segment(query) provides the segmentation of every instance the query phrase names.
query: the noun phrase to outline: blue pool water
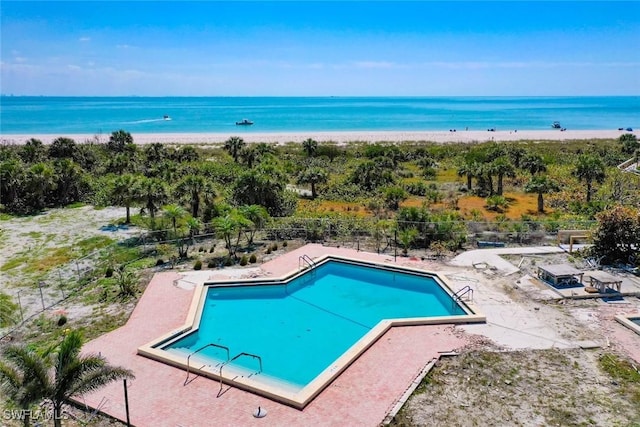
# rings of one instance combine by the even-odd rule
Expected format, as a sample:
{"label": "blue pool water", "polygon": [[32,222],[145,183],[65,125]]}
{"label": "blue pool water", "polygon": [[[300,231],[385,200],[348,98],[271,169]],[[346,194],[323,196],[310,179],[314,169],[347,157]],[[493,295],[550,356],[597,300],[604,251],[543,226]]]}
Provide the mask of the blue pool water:
{"label": "blue pool water", "polygon": [[640,317],[638,318],[633,318],[629,319],[632,320],[630,321],[638,325],[639,327],[640,325]]}
{"label": "blue pool water", "polygon": [[[272,377],[291,386],[301,388],[310,382],[383,319],[460,315],[466,315],[433,278],[334,261],[330,261],[285,285],[218,287],[209,288],[198,330],[164,347],[166,351],[187,354],[210,343],[228,346],[232,356],[241,352],[259,355],[263,363],[262,375]],[[226,361],[226,352],[214,347],[209,347],[198,354],[220,361]],[[252,371],[258,371],[258,360],[247,357],[238,359],[234,364]]]}

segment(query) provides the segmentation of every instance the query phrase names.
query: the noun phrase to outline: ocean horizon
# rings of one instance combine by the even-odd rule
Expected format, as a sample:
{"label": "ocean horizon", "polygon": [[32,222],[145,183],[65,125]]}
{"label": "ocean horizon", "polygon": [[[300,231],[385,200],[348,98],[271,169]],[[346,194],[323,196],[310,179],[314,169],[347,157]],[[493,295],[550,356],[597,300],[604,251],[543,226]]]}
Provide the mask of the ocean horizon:
{"label": "ocean horizon", "polygon": [[[304,97],[87,97],[11,96],[3,95],[0,99],[0,134],[34,135],[39,134],[107,134],[120,129],[139,134],[186,133],[232,133],[240,135],[256,133],[299,132],[397,131],[496,130],[547,130],[556,120],[562,127],[572,130],[598,130],[640,127],[640,96],[602,96],[478,97],[350,97],[344,96]],[[235,125],[244,118],[254,122],[249,126]]]}

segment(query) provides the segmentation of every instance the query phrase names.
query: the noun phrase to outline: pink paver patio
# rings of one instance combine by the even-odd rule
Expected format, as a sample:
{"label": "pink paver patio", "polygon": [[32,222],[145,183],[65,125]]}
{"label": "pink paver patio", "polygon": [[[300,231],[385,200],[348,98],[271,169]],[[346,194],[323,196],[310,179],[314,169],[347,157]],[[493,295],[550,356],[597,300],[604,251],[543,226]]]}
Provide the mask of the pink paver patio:
{"label": "pink paver patio", "polygon": [[[215,425],[228,426],[260,425],[373,426],[380,424],[392,407],[424,367],[441,353],[462,347],[467,342],[453,334],[453,325],[394,327],[386,333],[301,411],[260,396],[225,385],[226,392],[218,399],[219,382],[200,376],[184,387],[185,371],[136,354],[137,348],[158,336],[182,327],[195,291],[174,287],[174,281],[180,277],[175,273],[161,273],[154,276],[126,325],[86,344],[84,351],[102,353],[111,364],[123,366],[134,371],[136,379],[129,382],[129,405],[132,424],[139,426],[179,426],[190,427]],[[393,257],[313,245],[308,245],[263,264],[262,269],[269,275],[280,276],[298,267],[298,256],[305,254],[312,258],[326,254],[342,255],[364,260],[393,263]],[[126,418],[122,383],[115,383],[77,400],[122,420]],[[265,419],[254,418],[252,414],[259,406],[269,411]]]}

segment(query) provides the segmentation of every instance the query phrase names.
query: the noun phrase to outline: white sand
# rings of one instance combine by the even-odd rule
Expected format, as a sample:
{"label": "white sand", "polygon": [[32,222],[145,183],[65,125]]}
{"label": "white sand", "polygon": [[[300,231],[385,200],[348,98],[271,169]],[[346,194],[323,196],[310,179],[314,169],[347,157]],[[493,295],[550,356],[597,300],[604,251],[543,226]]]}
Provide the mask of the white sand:
{"label": "white sand", "polygon": [[[232,136],[238,136],[251,143],[261,142],[274,143],[301,142],[311,137],[318,142],[332,141],[338,143],[344,143],[352,141],[378,142],[383,141],[395,142],[410,141],[426,141],[442,143],[460,142],[511,141],[525,140],[542,141],[586,140],[591,139],[616,139],[627,131],[609,130],[529,130],[507,131],[458,131],[454,132],[444,131],[358,131],[336,132],[299,132],[251,133],[240,130],[235,133],[184,133],[132,134],[136,144],[146,144],[158,142],[169,144],[215,144],[223,142]],[[51,143],[55,139],[62,136],[69,137],[80,143],[90,140],[105,143],[108,139],[108,135],[74,134],[61,135],[45,134],[28,135],[4,134],[0,136],[1,143],[22,144],[30,138],[40,139],[45,144]]]}

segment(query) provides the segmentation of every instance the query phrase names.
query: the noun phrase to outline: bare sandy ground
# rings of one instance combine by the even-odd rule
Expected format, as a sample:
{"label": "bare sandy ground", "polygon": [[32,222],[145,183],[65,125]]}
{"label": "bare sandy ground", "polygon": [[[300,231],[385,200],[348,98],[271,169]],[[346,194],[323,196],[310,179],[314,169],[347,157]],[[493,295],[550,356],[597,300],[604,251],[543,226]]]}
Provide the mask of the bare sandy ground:
{"label": "bare sandy ground", "polygon": [[[372,142],[382,142],[425,141],[441,143],[498,141],[517,141],[522,140],[545,141],[552,140],[557,141],[599,139],[615,139],[627,131],[609,130],[503,130],[489,131],[485,130],[432,131],[360,131],[338,132],[296,132],[256,133],[240,130],[234,133],[170,133],[152,134],[132,133],[135,143],[140,144],[158,143],[171,144],[215,144],[223,142],[232,136],[241,136],[246,142],[253,143],[263,142],[284,144],[290,142],[298,143],[310,138],[320,142],[331,141],[337,143],[344,143],[353,141]],[[46,144],[50,143],[57,138],[63,136],[71,138],[78,142],[90,141],[105,143],[108,139],[108,135],[74,134],[59,135],[55,134],[38,134],[34,135],[2,134],[0,138],[1,143],[16,144],[22,144],[31,138],[39,139]]]}

